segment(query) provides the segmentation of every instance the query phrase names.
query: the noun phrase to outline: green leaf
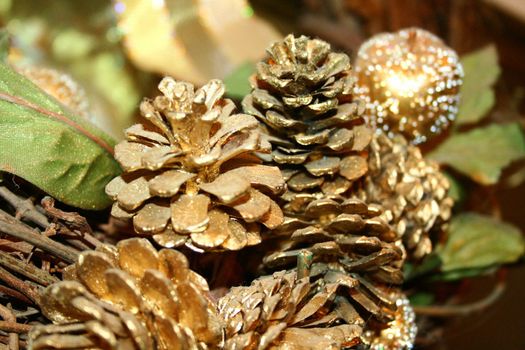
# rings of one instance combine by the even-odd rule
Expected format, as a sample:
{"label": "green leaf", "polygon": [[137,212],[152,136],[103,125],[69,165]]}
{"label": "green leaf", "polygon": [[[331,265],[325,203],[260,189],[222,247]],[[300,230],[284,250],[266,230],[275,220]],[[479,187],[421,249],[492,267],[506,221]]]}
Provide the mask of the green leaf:
{"label": "green leaf", "polygon": [[450,184],[450,188],[448,194],[454,201],[455,203],[456,204],[463,201],[464,197],[465,197],[466,193],[465,189],[458,179],[451,174],[447,172],[443,171],[443,173],[448,180]]}
{"label": "green leaf", "polygon": [[16,73],[6,65],[0,63],[0,171],[12,173],[27,180],[64,203],[85,209],[101,209],[112,203],[104,191],[105,184],[120,173],[120,167],[113,157],[112,152],[114,144],[113,140],[82,118],[73,115],[57,101],[45,93],[24,77]]}
{"label": "green leaf", "polygon": [[484,269],[492,266],[516,262],[525,252],[525,242],[519,229],[508,223],[502,222],[493,218],[474,213],[465,213],[454,217],[450,224],[449,237],[445,244],[437,247],[436,252],[442,260],[441,270],[446,273],[454,271]]}
{"label": "green leaf", "polygon": [[497,183],[501,174],[502,169],[514,161],[525,157],[525,137],[521,128],[516,122],[509,124],[497,124],[482,128],[477,128],[469,132],[456,134],[451,136],[435,150],[427,156],[441,163],[445,163],[451,166],[460,172],[470,177],[481,184],[488,185]]}
{"label": "green leaf", "polygon": [[495,103],[495,95],[492,87],[499,77],[501,70],[498,64],[498,58],[497,51],[494,45],[493,44],[465,56],[461,59],[465,74],[461,91],[461,100],[458,115],[455,124],[457,126],[464,124],[475,123],[482,119],[488,113]]}
{"label": "green leaf", "polygon": [[413,306],[425,306],[430,305],[434,302],[435,298],[433,294],[426,292],[417,292],[417,293],[410,296],[409,295],[410,304]]}
{"label": "green leaf", "polygon": [[249,81],[250,76],[255,72],[255,65],[250,62],[246,62],[246,63],[239,65],[229,76],[224,79],[227,94],[232,97],[241,99],[251,91],[251,87]]}
{"label": "green leaf", "polygon": [[476,277],[492,275],[497,271],[497,267],[492,266],[492,267],[477,268],[469,269],[461,269],[449,271],[445,272],[437,273],[430,278],[431,281],[452,281]]}
{"label": "green leaf", "polygon": [[10,45],[10,36],[6,29],[0,29],[0,62],[6,62],[8,57]]}

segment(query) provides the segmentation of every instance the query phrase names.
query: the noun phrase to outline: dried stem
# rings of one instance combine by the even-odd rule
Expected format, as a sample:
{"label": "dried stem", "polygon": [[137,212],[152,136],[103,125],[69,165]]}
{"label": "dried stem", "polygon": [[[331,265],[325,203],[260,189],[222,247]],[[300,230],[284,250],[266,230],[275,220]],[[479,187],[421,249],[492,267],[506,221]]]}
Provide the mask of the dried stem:
{"label": "dried stem", "polygon": [[28,298],[23,294],[16,290],[2,285],[0,285],[0,293],[4,294],[5,295],[16,299],[26,304],[33,304],[32,300]]}
{"label": "dried stem", "polygon": [[[1,322],[13,325],[11,324],[16,324],[16,318],[13,313],[10,309],[2,305],[0,305],[0,316],[4,321]],[[10,350],[18,350],[19,348],[19,338],[18,333],[20,332],[14,332],[11,330],[5,330],[9,333],[9,337],[8,348]],[[0,329],[2,329],[1,324],[0,325]]]}
{"label": "dried stem", "polygon": [[45,229],[49,224],[49,223],[45,215],[39,212],[34,205],[31,200],[21,197],[17,195],[12,192],[5,186],[0,185],[0,197],[4,198],[8,203],[15,208],[17,217],[27,220]]}
{"label": "dried stem", "polygon": [[4,211],[0,210],[0,231],[10,236],[34,245],[34,246],[62,259],[68,263],[72,263],[76,261],[78,254],[76,251],[58,242],[54,241],[47,237],[37,233],[30,227],[12,217]]}
{"label": "dried stem", "polygon": [[5,321],[0,321],[0,330],[11,333],[18,333],[18,334],[23,333],[27,333],[34,327],[32,326],[27,324],[23,324],[15,322]]}
{"label": "dried stem", "polygon": [[443,318],[461,316],[466,316],[483,310],[489,307],[497,301],[503,294],[506,288],[505,272],[500,271],[498,275],[498,280],[493,290],[484,298],[478,301],[472,303],[460,305],[422,306],[414,306],[414,311],[419,315],[423,315]]}
{"label": "dried stem", "polygon": [[13,288],[17,290],[23,294],[30,299],[33,303],[38,304],[39,300],[39,295],[36,289],[29,284],[21,280],[6,270],[0,267],[0,279]]}
{"label": "dried stem", "polygon": [[59,280],[45,271],[38,268],[31,264],[26,263],[4,252],[0,251],[0,265],[4,266],[10,270],[20,274],[44,286],[47,286]]}

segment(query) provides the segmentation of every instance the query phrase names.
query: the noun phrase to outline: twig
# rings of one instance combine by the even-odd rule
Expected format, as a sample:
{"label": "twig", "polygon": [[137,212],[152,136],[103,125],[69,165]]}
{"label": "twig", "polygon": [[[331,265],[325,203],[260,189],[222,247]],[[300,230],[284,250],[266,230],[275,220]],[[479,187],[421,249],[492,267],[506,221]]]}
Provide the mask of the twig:
{"label": "twig", "polygon": [[32,300],[27,297],[23,294],[16,290],[2,285],[0,285],[0,293],[1,293],[7,296],[17,299],[22,302],[26,304],[32,304],[33,302]]}
{"label": "twig", "polygon": [[[0,317],[5,321],[0,321],[1,323],[8,324],[16,324],[16,319],[12,311],[6,307],[2,305],[0,305]],[[8,349],[11,350],[18,350],[19,348],[19,338],[18,333],[20,332],[14,332],[8,329],[6,330],[9,334],[9,338]],[[1,325],[0,328],[1,330]]]}
{"label": "twig", "polygon": [[14,333],[27,333],[34,327],[32,326],[27,324],[23,324],[15,322],[4,321],[0,321],[0,330],[7,332]]}
{"label": "twig", "polygon": [[[53,206],[55,202],[53,198],[46,196],[41,201],[42,208],[43,208],[48,216],[56,221],[59,220],[64,222],[68,225],[60,225],[60,231],[64,231],[75,238],[68,239],[68,243],[74,239],[81,239],[95,247],[103,244],[93,236],[93,232],[85,217],[75,212],[65,212]],[[83,250],[88,248],[78,247]]]}
{"label": "twig", "polygon": [[26,263],[20,260],[15,258],[8,254],[4,252],[0,251],[0,265],[1,265],[30,279],[44,286],[47,286],[55,282],[59,281],[57,278],[31,264]]}
{"label": "twig", "polygon": [[0,197],[4,198],[8,202],[15,208],[16,212],[19,217],[27,220],[45,229],[49,224],[49,223],[45,215],[44,215],[38,211],[30,200],[19,196],[13,193],[5,186],[0,186]]}
{"label": "twig", "polygon": [[62,259],[67,262],[71,263],[75,262],[78,256],[78,252],[45,236],[37,234],[33,229],[21,222],[15,219],[5,212],[0,209],[0,231],[8,235],[34,245],[34,246],[52,254]]}
{"label": "twig", "polygon": [[445,318],[449,317],[464,316],[481,311],[489,307],[501,297],[506,289],[505,273],[500,271],[498,281],[492,291],[484,298],[478,301],[472,303],[460,305],[420,306],[414,306],[414,310],[418,315],[422,315]]}
{"label": "twig", "polygon": [[19,279],[15,276],[6,270],[0,267],[0,279],[13,288],[17,290],[29,298],[33,303],[38,304],[39,300],[39,295],[37,291],[29,284]]}

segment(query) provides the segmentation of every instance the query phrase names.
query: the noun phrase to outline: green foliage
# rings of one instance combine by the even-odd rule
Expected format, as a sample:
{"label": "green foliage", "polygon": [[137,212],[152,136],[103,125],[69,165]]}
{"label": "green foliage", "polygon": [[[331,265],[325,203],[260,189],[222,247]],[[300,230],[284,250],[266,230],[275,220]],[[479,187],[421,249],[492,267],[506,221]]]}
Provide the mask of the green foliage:
{"label": "green foliage", "polygon": [[464,69],[465,76],[461,90],[461,100],[459,108],[459,112],[455,124],[457,126],[465,124],[475,123],[485,117],[495,103],[495,95],[492,86],[497,80],[501,71],[498,62],[497,50],[493,44],[465,56],[461,59]]}
{"label": "green foliage", "polygon": [[492,267],[503,264],[516,262],[525,252],[525,242],[519,229],[508,223],[502,222],[493,218],[474,213],[463,213],[454,217],[450,224],[449,237],[445,244],[436,248],[436,252],[442,261],[441,270],[446,274],[442,277],[449,279],[454,279],[477,275]]}
{"label": "green foliage", "polygon": [[250,93],[251,89],[249,81],[250,76],[255,72],[255,67],[253,63],[248,62],[238,66],[224,81],[226,86],[226,91],[228,95],[234,98],[241,99],[246,95]]}
{"label": "green foliage", "polygon": [[469,132],[464,133],[454,134],[450,137],[436,149],[427,156],[441,163],[448,164],[458,171],[470,177],[474,180],[484,185],[489,185],[497,183],[503,169],[514,161],[521,159],[525,157],[525,137],[521,128],[517,123],[510,124],[494,124],[487,127],[477,128]]}
{"label": "green foliage", "polygon": [[105,185],[114,177],[120,173],[120,169],[111,152],[115,143],[109,137],[83,119],[73,115],[55,100],[46,94],[27,79],[15,72],[2,62],[0,68],[0,170],[14,174],[27,180],[64,203],[85,209],[101,209],[109,205],[111,201],[104,192]]}
{"label": "green foliage", "polygon": [[425,292],[419,292],[415,294],[414,294],[409,297],[410,302],[412,306],[426,306],[431,305],[434,301],[435,298],[433,294]]}

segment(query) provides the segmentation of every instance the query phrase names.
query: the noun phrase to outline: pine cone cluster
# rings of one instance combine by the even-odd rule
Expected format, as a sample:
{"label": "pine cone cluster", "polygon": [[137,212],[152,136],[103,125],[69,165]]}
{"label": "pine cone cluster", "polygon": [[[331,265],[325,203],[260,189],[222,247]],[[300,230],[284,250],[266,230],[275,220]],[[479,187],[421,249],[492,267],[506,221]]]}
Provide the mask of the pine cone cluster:
{"label": "pine cone cluster", "polygon": [[214,305],[208,296],[208,284],[203,278],[189,269],[188,262],[183,254],[175,250],[165,249],[158,251],[145,239],[133,238],[118,242],[117,246],[103,245],[93,251],[83,252],[76,263],[68,268],[64,280],[47,287],[42,295],[41,307],[43,314],[56,324],[37,327],[31,333],[31,348],[35,350],[42,349],[123,349],[138,350],[161,349],[200,349],[215,348],[221,340],[221,325]]}
{"label": "pine cone cluster", "polygon": [[350,273],[360,273],[380,283],[402,284],[403,276],[401,269],[405,254],[396,234],[382,218],[382,208],[377,205],[368,205],[364,202],[355,198],[350,198],[341,202],[331,199],[319,199],[309,203],[302,218],[286,218],[282,226],[277,231],[285,232],[285,239],[281,238],[274,249],[262,260],[266,268],[272,269],[289,267],[294,264],[300,251],[307,250],[313,253],[313,262],[319,262],[328,263]]}
{"label": "pine cone cluster", "polygon": [[259,243],[261,225],[271,229],[281,224],[283,215],[278,205],[264,191],[270,194],[277,194],[284,190],[284,181],[278,168],[264,165],[252,154],[270,150],[259,133],[257,119],[245,114],[232,114],[235,107],[231,100],[223,99],[224,84],[217,80],[213,80],[195,92],[192,84],[165,78],[158,86],[163,95],[151,100],[144,100],[141,105],[141,112],[147,123],[135,125],[126,130],[126,139],[115,147],[115,156],[125,172],[110,182],[106,189],[107,194],[116,200],[112,212],[113,217],[132,220],[136,233],[150,235],[160,244],[166,247],[176,247],[183,244],[195,246],[202,249],[221,249],[236,250]]}
{"label": "pine cone cluster", "polygon": [[361,343],[363,329],[371,317],[385,322],[393,319],[395,304],[385,293],[358,277],[336,271],[323,269],[307,277],[298,278],[296,271],[287,272],[283,271],[259,278],[247,287],[235,287],[225,296],[219,300],[218,306],[219,312],[226,325],[226,340],[224,348],[229,350],[240,349],[336,349],[349,348]]}
{"label": "pine cone cluster", "polygon": [[[42,294],[42,313],[55,324],[36,327],[31,333],[31,349],[189,349],[266,350],[367,348],[399,350],[412,345],[415,334],[413,311],[399,289],[403,281],[403,265],[406,259],[420,259],[432,249],[432,234],[445,228],[453,202],[447,195],[449,184],[437,165],[424,159],[419,150],[401,137],[390,140],[384,135],[376,135],[362,119],[363,105],[353,97],[354,85],[349,56],[333,52],[325,41],[291,36],[270,46],[269,57],[258,65],[251,92],[242,102],[244,114],[235,114],[233,102],[224,98],[224,83],[214,79],[196,91],[193,85],[165,77],[158,86],[163,95],[143,101],[140,108],[144,121],[125,130],[125,139],[115,147],[115,156],[124,173],[107,184],[106,193],[115,200],[111,216],[131,222],[136,234],[147,237],[122,240],[115,245],[102,244],[94,251],[84,251],[76,263],[65,269],[64,280],[47,287]],[[184,245],[197,252],[235,250],[258,244],[262,262],[255,254],[242,263],[260,265],[257,278],[248,286],[231,288],[217,303],[211,298],[206,280],[190,269],[186,256],[174,249]],[[148,237],[163,248],[158,251]],[[206,254],[212,260],[218,255]]]}
{"label": "pine cone cluster", "polygon": [[424,159],[419,148],[409,144],[402,136],[398,136],[391,140],[383,134],[374,137],[370,145],[369,166],[369,173],[362,181],[356,195],[367,203],[373,203],[380,204],[384,209],[384,218],[394,229],[405,245],[409,258],[418,260],[432,251],[431,233],[436,232],[442,232],[450,218],[453,201],[448,195],[449,183],[446,177],[440,172],[437,163]]}
{"label": "pine cone cluster", "polygon": [[243,112],[256,116],[263,123],[267,139],[274,146],[271,155],[265,159],[269,162],[280,167],[286,179],[289,192],[283,197],[288,203],[283,206],[285,212],[301,212],[310,201],[323,198],[327,195],[340,195],[349,189],[353,181],[367,173],[366,150],[372,135],[371,129],[364,125],[364,121],[360,116],[364,109],[364,105],[353,98],[352,91],[355,82],[351,75],[350,59],[346,54],[332,52],[329,44],[321,40],[289,35],[281,42],[274,43],[269,49],[269,58],[257,65],[257,73],[252,83],[253,91],[243,99]]}

